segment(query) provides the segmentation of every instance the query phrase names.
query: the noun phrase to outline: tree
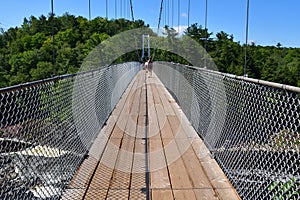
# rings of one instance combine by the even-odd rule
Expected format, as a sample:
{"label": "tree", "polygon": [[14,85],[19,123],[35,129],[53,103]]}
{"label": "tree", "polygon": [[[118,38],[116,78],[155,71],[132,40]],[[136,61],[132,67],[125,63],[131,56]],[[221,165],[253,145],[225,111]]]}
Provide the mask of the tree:
{"label": "tree", "polygon": [[205,41],[212,41],[211,34],[212,36],[212,32],[207,32],[209,31],[201,26],[201,24],[199,27],[197,23],[194,23],[196,24],[192,24],[190,27],[189,26],[185,32],[186,35],[194,39],[200,43],[204,48],[205,44]]}
{"label": "tree", "polygon": [[174,42],[176,37],[177,37],[179,33],[173,28],[169,28],[169,26],[165,25],[163,35],[167,36],[168,42],[172,43]]}
{"label": "tree", "polygon": [[[43,15],[39,17],[31,16],[24,19],[22,25],[19,27],[10,28],[5,31],[0,28],[0,87],[51,77],[53,73],[52,54],[52,17],[54,20],[54,29],[55,39],[54,50],[57,69],[57,75],[77,72],[83,61],[93,48],[108,38],[123,31],[135,28],[150,27],[141,20],[132,21],[125,19],[118,19],[110,20],[101,17],[97,17],[90,21],[81,16],[77,17],[68,13],[66,13],[61,16]],[[189,64],[185,59],[189,60],[193,55],[193,44],[189,43],[189,37],[193,39],[204,47],[205,43],[209,54],[222,72],[231,73],[239,75],[243,75],[244,51],[244,45],[234,41],[234,36],[222,31],[215,35],[215,39],[212,38],[213,33],[197,24],[192,24],[186,31],[184,37],[178,38],[178,34],[175,29],[165,26],[162,38],[157,36],[157,44],[166,45],[171,48],[165,51],[156,48],[155,57],[156,60],[161,60],[178,62]],[[247,71],[250,77],[299,86],[300,86],[300,48],[285,48],[279,43],[275,46],[258,46],[253,44],[248,47]],[[130,60],[139,60],[141,52],[128,52],[116,59],[115,62],[124,62]],[[185,47],[186,52],[182,52],[183,58],[171,52],[178,46]],[[113,52],[107,47],[108,56],[113,56],[119,52],[123,52],[123,49],[118,49]],[[157,35],[150,30],[140,34],[144,34]],[[202,56],[196,59],[202,60],[208,54],[201,54],[204,52],[199,52]],[[163,37],[168,38],[165,41]]]}
{"label": "tree", "polygon": [[33,80],[36,80],[48,78],[53,74],[53,67],[52,63],[48,62],[40,61],[37,63],[37,68],[33,68],[30,70],[30,74]]}

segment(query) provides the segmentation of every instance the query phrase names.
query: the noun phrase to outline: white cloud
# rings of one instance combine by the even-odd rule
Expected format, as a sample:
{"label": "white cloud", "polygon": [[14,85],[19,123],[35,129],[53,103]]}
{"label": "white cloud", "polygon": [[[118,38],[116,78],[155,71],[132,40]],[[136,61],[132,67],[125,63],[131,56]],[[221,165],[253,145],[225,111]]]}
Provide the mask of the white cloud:
{"label": "white cloud", "polygon": [[185,18],[189,17],[188,16],[187,13],[182,13],[181,16]]}
{"label": "white cloud", "polygon": [[179,36],[181,36],[185,33],[183,32],[186,31],[188,27],[188,26],[181,25],[179,26],[173,26],[173,27],[177,32],[179,29]]}
{"label": "white cloud", "polygon": [[[178,31],[179,29],[179,36],[181,37],[187,29],[189,27],[187,26],[182,25],[178,26],[173,26],[173,28],[177,33]],[[156,33],[158,32],[158,35],[161,36],[166,36],[162,33],[165,32],[164,28],[162,27],[161,26],[159,32],[158,30],[157,32],[157,27],[149,27]],[[170,26],[169,28],[171,28]]]}

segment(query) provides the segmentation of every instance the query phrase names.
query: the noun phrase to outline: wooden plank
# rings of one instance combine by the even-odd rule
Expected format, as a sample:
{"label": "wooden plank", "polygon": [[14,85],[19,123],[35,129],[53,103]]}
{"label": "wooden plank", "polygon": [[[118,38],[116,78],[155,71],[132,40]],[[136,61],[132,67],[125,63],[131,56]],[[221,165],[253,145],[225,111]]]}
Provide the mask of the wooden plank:
{"label": "wooden plank", "polygon": [[146,146],[145,141],[143,138],[145,135],[145,127],[141,125],[137,127],[136,140],[135,138],[134,151],[133,164],[131,173],[131,177],[130,190],[129,199],[146,199],[146,195],[145,191],[146,187],[146,173],[145,175],[146,169],[146,165],[145,144]]}
{"label": "wooden plank", "polygon": [[137,127],[136,131],[134,147],[133,162],[131,174],[131,180],[129,194],[129,199],[146,199],[146,173],[145,175],[146,168],[146,164],[145,145],[146,145],[144,137],[145,137],[145,127],[146,123],[145,119],[146,111],[146,91],[145,84],[144,84],[140,87],[141,91],[139,98],[139,111],[137,121]]}
{"label": "wooden plank", "polygon": [[174,142],[174,136],[172,131],[171,126],[168,120],[164,121],[163,120],[162,125],[160,121],[159,120],[159,124],[161,131],[161,137],[164,143],[165,148],[167,145],[171,145],[171,142]]}
{"label": "wooden plank", "polygon": [[[133,189],[140,188],[144,188],[146,187],[145,182],[145,162],[146,164],[145,155],[145,144],[146,146],[145,139],[145,131],[146,121],[145,117],[146,113],[146,91],[145,84],[143,84],[141,88],[141,94],[139,99],[140,101],[139,107],[138,120],[134,150],[134,157],[132,173],[132,179],[131,188]],[[139,181],[139,179],[141,179],[144,181]]]}
{"label": "wooden plank", "polygon": [[154,86],[149,84],[148,89],[148,99],[149,107],[153,106],[152,112],[151,113],[152,123],[149,124],[149,129],[157,131],[157,133],[153,134],[149,141],[150,158],[149,160],[151,176],[151,189],[155,189],[156,188],[160,189],[169,188],[171,187],[167,166],[166,157],[165,159],[165,154],[162,143],[160,128],[158,123],[158,119],[157,112],[159,110],[158,105],[161,103],[159,97],[156,95],[154,95],[154,90],[153,92]]}
{"label": "wooden plank", "polygon": [[131,192],[131,191],[138,190],[141,192],[145,191],[146,185],[146,173],[145,175],[146,169],[146,164],[145,145],[145,140],[141,139],[136,139],[135,141],[135,145],[133,163],[131,175],[130,194]]}
{"label": "wooden plank", "polygon": [[[172,187],[173,188],[179,189],[186,188],[191,188],[192,186],[188,176],[187,177],[187,172],[180,154],[179,150],[178,150],[176,142],[174,142],[174,137],[171,126],[175,126],[177,124],[170,124],[168,119],[164,124],[164,127],[161,123],[161,121],[158,121],[159,126],[161,130],[161,135],[168,135],[168,137],[166,138],[162,137],[163,145],[164,150],[165,148],[165,154],[168,168],[170,176]],[[162,113],[160,114],[164,114],[166,113]]]}
{"label": "wooden plank", "polygon": [[[99,148],[104,148],[105,144],[113,131],[113,136],[119,135],[120,131],[115,126],[115,121],[114,117],[118,117],[123,107],[129,93],[131,89],[135,84],[135,78],[130,84],[128,88],[125,92],[123,97],[117,105],[109,119],[108,118],[107,124],[101,131],[96,139],[94,144],[93,144],[89,153],[90,156],[83,162],[74,176],[68,188],[72,188],[63,193],[62,199],[66,199],[78,197],[78,199],[82,199],[85,193],[89,188],[87,188],[89,182],[94,172],[101,155],[104,150]],[[87,191],[87,196],[92,196],[93,193]],[[90,187],[90,191],[91,191],[93,187]],[[93,182],[99,182],[97,180]],[[104,178],[105,176],[100,175]],[[103,171],[100,166],[101,171]]]}
{"label": "wooden plank", "polygon": [[[208,188],[214,188],[214,190],[210,189],[210,192],[206,193],[207,199],[212,199],[217,197],[219,199],[240,199],[236,192],[215,160],[210,156],[210,152],[199,137],[182,111],[175,101],[174,101],[170,95],[165,88],[165,97],[169,98],[169,102],[173,110],[174,110],[175,116],[168,116],[169,121],[172,125],[181,124],[177,128],[172,126],[173,131],[179,131],[179,134],[175,136],[178,146],[179,150],[183,155],[182,157],[187,168],[188,173],[195,188],[199,187],[202,189],[205,185],[209,183],[210,187]],[[188,149],[184,148],[187,144],[183,143],[185,137],[191,144],[191,148]],[[203,192],[203,190],[199,190],[195,191],[196,196],[201,196],[201,191]],[[201,175],[201,179],[194,179],[195,175],[199,177],[199,172]],[[160,93],[162,96],[163,92]],[[183,144],[179,144],[182,142]]]}
{"label": "wooden plank", "polygon": [[[239,197],[232,185],[230,183],[225,175],[215,160],[211,156],[209,151],[205,145],[199,137],[196,132],[190,124],[186,117],[174,102],[172,106],[176,115],[177,119],[170,117],[174,124],[180,117],[182,121],[181,126],[187,138],[192,138],[192,147],[195,155],[200,162],[202,174],[203,174],[201,179],[204,180],[204,174],[208,180],[211,186],[210,187],[215,189],[214,191],[215,195],[217,195],[219,199],[239,199]],[[185,155],[183,157],[186,163],[190,162],[191,164],[185,164],[190,167],[193,162],[189,161]],[[191,174],[196,173],[192,171],[194,170],[189,170]],[[194,177],[192,174],[190,177]],[[192,180],[195,182],[196,180]]]}
{"label": "wooden plank", "polygon": [[77,189],[74,188],[70,189],[66,189],[66,190],[62,196],[61,199],[64,200],[82,200],[85,192],[85,189]]}
{"label": "wooden plank", "polygon": [[[115,120],[119,117],[120,113],[123,109],[126,102],[127,98],[131,91],[133,89],[137,86],[137,82],[140,76],[136,76],[125,91],[120,100],[116,106],[107,122],[106,126],[102,129],[95,141],[90,150],[88,159],[84,160],[84,161],[75,174],[68,187],[69,189],[63,194],[62,199],[82,199],[85,193],[88,188],[87,187],[94,172],[98,162],[103,152],[107,142],[112,132],[115,137],[118,135],[118,137],[120,132],[117,127],[114,132],[113,130],[115,127]],[[92,194],[90,191],[86,194]],[[102,166],[100,166],[101,171],[102,171]],[[100,175],[103,177],[105,176]]]}
{"label": "wooden plank", "polygon": [[[161,131],[162,142],[163,144],[162,148],[164,148],[166,160],[169,172],[171,185],[172,185],[172,188],[191,188],[191,184],[189,179],[186,175],[186,172],[184,164],[181,158],[175,142],[174,141],[172,130],[168,120],[166,120],[163,124],[161,120],[158,120],[158,124]],[[155,88],[156,85],[153,85],[152,90],[155,97],[153,98],[157,100],[156,105],[162,104],[161,103],[161,99],[159,98],[159,94]],[[165,112],[163,112],[158,115],[165,115]],[[162,137],[166,135],[168,136],[166,137]]]}
{"label": "wooden plank", "polygon": [[159,138],[160,132],[157,120],[158,120],[157,118],[156,109],[156,105],[153,94],[152,93],[152,89],[151,84],[149,84],[147,85],[147,89],[148,111],[148,129],[149,133],[148,134],[149,138],[150,138],[154,137]]}
{"label": "wooden plank", "polygon": [[94,175],[86,194],[85,199],[92,199],[96,194],[99,195],[105,195],[100,198],[105,198],[108,190],[109,188],[110,182],[114,169],[115,164],[118,156],[118,150],[121,143],[121,139],[116,139],[112,138],[109,140],[114,142],[109,142],[107,146],[101,159],[100,163],[97,168]]}
{"label": "wooden plank", "polygon": [[[95,173],[92,181],[86,195],[86,199],[92,199],[96,196],[101,199],[105,199],[114,193],[111,187],[113,187],[115,183],[120,182],[119,179],[126,183],[127,180],[123,181],[124,173],[116,171],[116,167],[120,167],[121,160],[128,160],[127,155],[125,154],[120,155],[120,148],[124,150],[129,150],[132,146],[128,139],[123,141],[124,134],[124,130],[126,130],[128,121],[128,117],[129,109],[128,100],[133,93],[135,92],[139,82],[143,79],[137,78],[129,93],[128,94],[125,102],[123,108],[117,117],[117,121],[115,121],[115,125],[110,137],[110,139],[107,145],[98,167]],[[129,177],[126,173],[125,177],[130,180],[130,174]],[[128,184],[131,181],[127,181]]]}
{"label": "wooden plank", "polygon": [[146,199],[146,192],[146,161],[149,162],[151,195],[152,199],[239,199],[237,194],[216,162],[210,155],[208,150],[174,100],[161,83],[155,76],[147,79],[147,84],[149,120],[149,150],[149,161],[146,160],[145,149],[145,143],[146,97],[145,77],[141,71],[135,78],[123,95],[109,119],[92,146],[89,158],[84,161],[71,182],[62,199],[81,199],[87,189],[85,199]]}
{"label": "wooden plank", "polygon": [[[110,183],[107,198],[113,197],[122,196],[122,198],[129,198],[129,190],[131,183],[131,175],[133,160],[133,156],[135,142],[135,138],[137,130],[138,119],[139,111],[140,98],[142,91],[142,87],[137,87],[132,93],[129,99],[132,103],[128,110],[127,111],[129,116],[123,115],[128,118],[123,119],[127,121],[126,126],[122,140],[121,146],[118,153],[118,157],[116,163],[112,177]],[[142,79],[139,80],[142,81]]]}
{"label": "wooden plank", "polygon": [[[179,129],[172,132],[177,131],[176,139],[175,140],[180,154],[186,167],[187,175],[189,176],[192,183],[192,187],[195,188],[212,188],[212,186],[194,150],[192,146],[193,138],[189,138],[185,133],[183,129],[184,124],[183,126],[184,120],[177,128]],[[177,116],[169,116],[170,123],[175,124],[179,122]]]}
{"label": "wooden plank", "polygon": [[[159,131],[165,126],[167,119],[167,117],[164,111],[164,108],[162,103],[161,102],[160,97],[158,91],[157,93],[156,85],[151,85],[151,95],[153,95],[153,102],[155,101],[155,107],[153,103],[153,107],[150,111],[152,111],[150,114],[153,112],[154,112],[155,117],[157,122],[156,121],[155,128],[156,131],[159,135]],[[166,137],[173,138],[172,134],[168,135],[161,135],[161,132],[159,136],[160,137]],[[158,127],[158,122],[160,123]],[[150,105],[149,108],[151,108]]]}
{"label": "wooden plank", "polygon": [[108,189],[110,180],[113,172],[113,169],[103,164],[100,164],[97,169],[97,170],[89,187],[85,196],[85,199],[93,199],[96,197],[100,199],[105,199],[107,194]]}
{"label": "wooden plank", "polygon": [[156,190],[152,190],[152,199],[154,200],[158,199],[156,200],[169,200],[174,199],[173,195],[172,190],[164,190],[154,189]]}
{"label": "wooden plank", "polygon": [[218,196],[213,189],[201,188],[203,189],[195,189],[193,190],[197,199],[200,200],[217,200],[219,199]]}
{"label": "wooden plank", "polygon": [[[159,95],[161,100],[165,102],[163,107],[165,114],[167,109],[170,115],[167,117],[171,127],[168,127],[168,122],[165,128],[162,132],[166,131],[166,133],[173,133],[168,137],[173,137],[173,141],[169,141],[169,145],[175,140],[173,150],[175,156],[171,159],[176,159],[176,156],[180,156],[182,158],[176,160],[169,168],[172,183],[172,187],[176,189],[181,188],[187,188],[187,190],[175,190],[174,193],[176,199],[196,199],[195,192],[190,188],[207,188],[211,187],[210,183],[207,178],[203,171],[199,161],[195,153],[191,147],[191,142],[185,133],[181,126],[181,122],[175,114],[173,107],[164,105],[171,105],[164,96],[164,92],[160,91],[163,88],[154,88],[154,94]],[[178,174],[182,172],[184,168],[186,172],[185,177],[189,177],[183,180]],[[186,183],[186,185],[177,183],[181,181],[181,183]],[[181,170],[176,169],[180,165]],[[177,174],[177,177],[174,177],[173,173]],[[179,161],[182,159],[182,163]],[[179,170],[179,173],[175,172]],[[174,170],[174,172],[171,171]]]}
{"label": "wooden plank", "polygon": [[143,98],[141,98],[143,91],[143,87],[141,86],[143,82],[143,78],[141,78],[139,83],[136,88],[132,93],[129,99],[132,103],[128,109],[127,124],[122,142],[122,145],[119,154],[114,172],[109,189],[107,198],[113,197],[116,198],[122,196],[122,198],[129,198],[129,195],[133,196],[128,189],[132,186],[132,177],[131,175],[134,158],[133,159],[134,153],[133,155],[135,144],[135,139],[136,135],[140,109],[140,105],[143,101]]}
{"label": "wooden plank", "polygon": [[[108,193],[106,198],[104,199],[111,200],[119,199],[122,200],[128,200],[129,189],[126,189],[121,188],[117,189],[110,189],[109,193]],[[93,198],[96,199],[102,199],[100,198]]]}
{"label": "wooden plank", "polygon": [[156,188],[160,189],[171,188],[171,185],[168,172],[167,165],[164,153],[164,149],[162,148],[162,144],[161,140],[157,139],[150,139],[150,160],[149,158],[151,181],[151,189],[155,189]]}
{"label": "wooden plank", "polygon": [[145,173],[145,162],[146,164],[145,155],[145,140],[143,139],[137,139],[136,138],[134,148],[135,146],[134,153],[134,159],[133,168],[132,172],[135,173]]}
{"label": "wooden plank", "polygon": [[[174,155],[169,155],[173,153],[169,151],[166,151],[166,155],[168,164],[169,167],[168,167],[170,175],[171,182],[172,186],[172,188],[179,189],[192,188],[192,184],[188,176],[183,162],[181,158],[180,157],[176,160],[168,159]],[[174,153],[177,154],[178,152]],[[177,155],[176,156],[177,158]]]}
{"label": "wooden plank", "polygon": [[123,188],[124,189],[129,188],[131,175],[131,170],[133,158],[133,154],[134,140],[130,139],[123,139],[121,148],[119,151],[119,153],[114,171],[111,181],[110,186],[110,190],[113,189]]}
{"label": "wooden plank", "polygon": [[140,102],[139,106],[138,121],[138,128],[142,128],[140,129],[138,129],[136,137],[140,139],[145,137],[145,133],[146,117],[146,87],[144,83],[141,89],[141,94],[139,98]]}
{"label": "wooden plank", "polygon": [[[121,132],[117,132],[114,134],[110,136],[113,138],[119,138],[123,136],[123,131],[125,131],[128,122],[130,124],[136,123],[135,120],[137,114],[138,116],[138,110],[135,109],[139,107],[136,103],[140,103],[133,99],[133,97],[137,97],[134,99],[139,99],[138,96],[141,90],[139,88],[139,83],[140,85],[143,80],[142,77],[142,73],[140,73],[136,76],[138,77],[134,85],[131,89],[128,95],[127,94],[126,102],[124,102],[124,106],[122,110],[119,114],[115,121],[116,125]],[[128,130],[127,132],[129,133],[135,131],[133,130]],[[129,127],[133,127],[131,124]],[[132,113],[131,111],[132,109]]]}
{"label": "wooden plank", "polygon": [[218,194],[219,198],[222,199],[240,199],[236,192],[230,183],[221,169],[215,160],[211,158],[211,159],[201,163],[213,187]]}
{"label": "wooden plank", "polygon": [[156,83],[150,83],[149,86],[149,90],[151,93],[151,98],[154,100],[152,100],[154,104],[161,104],[160,96],[159,95],[156,88],[157,87]]}
{"label": "wooden plank", "polygon": [[61,199],[65,200],[69,199],[73,199],[78,200],[83,198],[88,186],[89,180],[91,179],[94,170],[97,165],[97,161],[95,158],[91,157],[90,157],[85,160],[77,171],[73,178],[68,186],[68,188],[62,196]]}
{"label": "wooden plank", "polygon": [[192,182],[193,188],[212,188],[212,186],[204,170],[197,157],[197,156],[193,150],[194,149],[190,146],[184,153],[182,151],[182,157],[187,170],[189,176]]}
{"label": "wooden plank", "polygon": [[181,118],[180,118],[175,115],[176,116],[169,116],[167,117],[169,122],[171,125],[172,130],[173,134],[173,137],[176,139],[188,139],[188,137],[183,129],[183,127],[182,127],[184,122],[183,122]]}
{"label": "wooden plank", "polygon": [[173,190],[174,196],[176,200],[196,200],[196,197],[194,191],[191,189],[187,190]]}
{"label": "wooden plank", "polygon": [[142,72],[139,72],[133,79],[131,83],[129,85],[127,89],[125,90],[123,94],[112,113],[112,116],[116,116],[118,117],[120,113],[121,113],[123,109],[125,104],[128,102],[129,102],[128,99],[129,94],[131,94],[134,89],[137,88],[138,84],[141,79]]}
{"label": "wooden plank", "polygon": [[156,87],[154,88],[158,94],[160,98],[162,104],[164,108],[165,113],[168,117],[168,115],[172,116],[175,115],[175,114],[170,104],[169,98],[170,100],[170,95],[169,93],[164,86],[160,80],[156,77],[155,76],[155,81],[156,81],[155,85]]}

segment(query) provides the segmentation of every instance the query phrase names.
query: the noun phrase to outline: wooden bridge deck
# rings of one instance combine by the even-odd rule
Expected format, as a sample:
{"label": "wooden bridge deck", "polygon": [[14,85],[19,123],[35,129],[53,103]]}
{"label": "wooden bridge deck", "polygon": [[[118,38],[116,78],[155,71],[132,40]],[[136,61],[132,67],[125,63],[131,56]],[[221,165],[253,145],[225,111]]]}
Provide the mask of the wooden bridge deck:
{"label": "wooden bridge deck", "polygon": [[214,159],[212,159],[208,150],[188,121],[177,104],[156,76],[147,77],[145,71],[141,71],[131,83],[102,130],[90,150],[88,158],[84,161],[71,182],[62,199],[162,199],[240,199]]}

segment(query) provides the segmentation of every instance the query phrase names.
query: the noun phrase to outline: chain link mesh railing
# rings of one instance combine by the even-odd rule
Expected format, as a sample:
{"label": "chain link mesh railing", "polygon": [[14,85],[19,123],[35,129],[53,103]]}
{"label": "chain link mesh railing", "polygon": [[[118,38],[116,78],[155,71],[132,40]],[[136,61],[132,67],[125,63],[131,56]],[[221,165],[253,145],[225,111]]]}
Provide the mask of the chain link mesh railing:
{"label": "chain link mesh railing", "polygon": [[[242,199],[299,199],[300,181],[299,171],[300,127],[299,113],[300,109],[300,89],[287,86],[223,74],[207,70],[169,63],[155,63],[154,68],[155,72],[177,101],[224,171]],[[74,75],[69,75],[8,88],[0,89],[0,188],[0,199],[37,199],[41,198],[58,199],[62,193],[85,156],[89,148],[124,91],[131,80],[140,69],[139,63],[126,63]]]}
{"label": "chain link mesh railing", "polygon": [[300,88],[288,86],[215,72],[172,63],[159,62],[154,64],[154,71],[176,100],[219,164],[235,188],[242,199],[300,199]]}
{"label": "chain link mesh railing", "polygon": [[0,89],[0,189],[0,199],[59,199],[62,193],[85,156],[94,139],[97,135],[124,91],[132,79],[140,69],[139,63],[127,63],[106,67],[86,72],[54,78],[7,88]]}

